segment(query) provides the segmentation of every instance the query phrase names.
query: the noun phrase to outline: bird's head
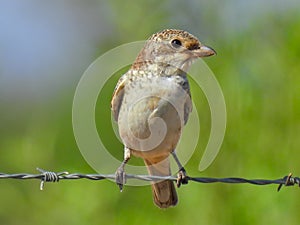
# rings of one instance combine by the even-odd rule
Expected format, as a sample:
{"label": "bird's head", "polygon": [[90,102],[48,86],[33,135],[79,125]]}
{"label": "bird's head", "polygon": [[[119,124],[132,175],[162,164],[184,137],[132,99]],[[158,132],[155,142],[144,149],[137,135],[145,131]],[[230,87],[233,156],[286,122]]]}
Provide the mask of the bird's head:
{"label": "bird's head", "polygon": [[149,62],[157,64],[167,64],[173,66],[186,72],[189,68],[192,62],[196,59],[200,57],[206,57],[211,56],[216,54],[215,50],[202,44],[196,37],[186,31],[180,30],[171,29],[167,29],[160,32],[153,34],[149,39],[140,53],[137,59],[136,58],[136,63]]}

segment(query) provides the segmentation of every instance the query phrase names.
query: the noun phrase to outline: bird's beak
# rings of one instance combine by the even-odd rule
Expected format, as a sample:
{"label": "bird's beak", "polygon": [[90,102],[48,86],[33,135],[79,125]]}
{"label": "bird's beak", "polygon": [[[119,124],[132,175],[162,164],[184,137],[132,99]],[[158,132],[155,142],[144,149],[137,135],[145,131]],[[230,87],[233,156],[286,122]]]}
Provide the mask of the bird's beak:
{"label": "bird's beak", "polygon": [[200,57],[206,57],[210,56],[215,55],[217,54],[215,50],[210,47],[206,46],[202,45],[204,46],[201,46],[200,48],[193,50],[193,54],[194,52],[195,56]]}

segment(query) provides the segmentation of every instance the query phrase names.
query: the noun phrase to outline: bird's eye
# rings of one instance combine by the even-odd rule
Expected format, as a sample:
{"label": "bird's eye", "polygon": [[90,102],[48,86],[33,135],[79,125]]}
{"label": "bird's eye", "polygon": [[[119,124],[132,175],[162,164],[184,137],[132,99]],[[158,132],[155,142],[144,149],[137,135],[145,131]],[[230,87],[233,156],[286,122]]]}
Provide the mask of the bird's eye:
{"label": "bird's eye", "polygon": [[181,41],[177,39],[173,39],[171,42],[171,44],[174,48],[178,48],[182,45]]}

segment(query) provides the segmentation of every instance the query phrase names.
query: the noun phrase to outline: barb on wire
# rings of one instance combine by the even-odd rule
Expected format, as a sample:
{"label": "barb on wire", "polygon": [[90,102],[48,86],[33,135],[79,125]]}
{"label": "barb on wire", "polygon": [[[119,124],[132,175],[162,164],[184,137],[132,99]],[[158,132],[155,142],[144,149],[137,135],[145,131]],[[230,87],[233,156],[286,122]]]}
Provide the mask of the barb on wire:
{"label": "barb on wire", "polygon": [[[100,174],[88,174],[74,173],[70,174],[67,172],[57,172],[47,171],[42,169],[36,168],[41,174],[30,174],[26,173],[10,174],[0,173],[0,179],[37,179],[41,180],[40,190],[43,190],[45,182],[57,182],[60,180],[89,179],[90,180],[101,180],[106,179],[115,180],[115,174],[106,174],[108,175]],[[217,183],[215,182],[224,183],[247,183],[255,185],[263,185],[278,184],[277,192],[278,190],[279,192],[283,185],[286,186],[292,186],[297,185],[300,187],[300,177],[292,177],[292,172],[289,175],[282,178],[273,180],[263,179],[249,179],[232,177],[230,178],[221,178],[199,177],[186,177],[187,181],[192,181],[200,183]],[[157,181],[164,180],[177,181],[178,178],[173,176],[160,176],[140,175],[126,174],[126,179],[136,179],[146,181]]]}
{"label": "barb on wire", "polygon": [[46,182],[58,182],[60,178],[60,176],[66,175],[70,173],[66,172],[63,172],[57,173],[49,171],[46,171],[42,169],[38,168],[36,169],[40,172],[41,172],[42,177],[41,180],[40,186],[40,190],[43,190],[44,188],[45,181]]}

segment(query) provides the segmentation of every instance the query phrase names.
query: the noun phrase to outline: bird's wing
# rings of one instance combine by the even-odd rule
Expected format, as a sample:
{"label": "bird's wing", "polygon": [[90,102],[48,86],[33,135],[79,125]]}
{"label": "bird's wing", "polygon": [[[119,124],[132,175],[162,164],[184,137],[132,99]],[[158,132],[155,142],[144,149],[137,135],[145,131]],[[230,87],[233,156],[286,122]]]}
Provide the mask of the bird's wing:
{"label": "bird's wing", "polygon": [[192,111],[192,103],[191,96],[189,93],[189,97],[186,101],[184,107],[184,122],[185,126],[188,120],[189,116],[189,115]]}
{"label": "bird's wing", "polygon": [[118,121],[118,117],[121,104],[123,99],[125,89],[124,91],[124,89],[126,80],[126,76],[124,74],[119,80],[114,90],[111,102],[111,108],[115,121]]}
{"label": "bird's wing", "polygon": [[183,80],[179,83],[184,90],[185,90],[188,95],[188,96],[184,105],[184,124],[186,124],[188,120],[189,116],[189,115],[192,111],[192,104],[190,88],[187,76],[183,76],[182,79]]}

